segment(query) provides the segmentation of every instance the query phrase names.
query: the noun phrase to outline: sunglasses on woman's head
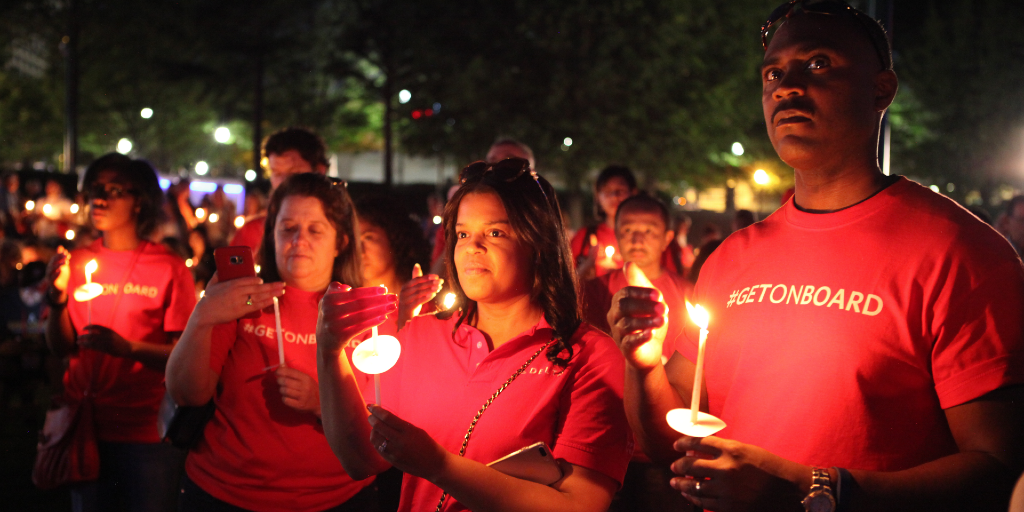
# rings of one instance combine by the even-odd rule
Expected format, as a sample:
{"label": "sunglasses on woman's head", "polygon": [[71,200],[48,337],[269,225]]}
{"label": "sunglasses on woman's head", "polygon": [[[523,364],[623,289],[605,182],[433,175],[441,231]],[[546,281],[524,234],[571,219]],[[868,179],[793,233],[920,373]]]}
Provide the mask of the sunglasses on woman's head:
{"label": "sunglasses on woman's head", "polygon": [[540,182],[538,173],[531,168],[527,160],[519,158],[508,158],[493,164],[488,164],[484,162],[476,162],[463,169],[460,178],[460,184],[465,184],[472,181],[478,181],[487,178],[508,183],[512,183],[527,174],[536,184],[547,201],[548,197]]}

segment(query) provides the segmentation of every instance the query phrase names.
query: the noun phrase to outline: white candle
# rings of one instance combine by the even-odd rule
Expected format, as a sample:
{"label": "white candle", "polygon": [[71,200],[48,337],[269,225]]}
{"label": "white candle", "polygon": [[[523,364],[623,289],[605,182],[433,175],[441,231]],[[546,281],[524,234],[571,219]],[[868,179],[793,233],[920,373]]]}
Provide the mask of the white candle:
{"label": "white candle", "polygon": [[281,326],[281,318],[279,305],[279,301],[277,297],[273,297],[273,301],[275,316],[277,341],[279,360],[280,367],[286,367],[284,350],[282,329]]}
{"label": "white candle", "polygon": [[706,341],[708,333],[707,329],[709,320],[709,316],[706,310],[702,306],[698,305],[694,306],[687,302],[686,305],[691,320],[700,327],[700,334],[698,350],[690,408],[690,420],[692,424],[696,424],[698,420],[703,374]]}
{"label": "white candle", "polygon": [[[97,270],[98,266],[95,258],[85,265],[85,271],[86,285],[91,284],[92,274]],[[92,325],[91,316],[91,299],[87,303],[87,325]]]}
{"label": "white candle", "polygon": [[[380,406],[381,404],[381,395],[380,374],[375,372],[374,377],[375,401],[375,405]],[[376,344],[378,336],[378,326],[373,326],[372,331],[373,355],[377,356],[377,348]]]}

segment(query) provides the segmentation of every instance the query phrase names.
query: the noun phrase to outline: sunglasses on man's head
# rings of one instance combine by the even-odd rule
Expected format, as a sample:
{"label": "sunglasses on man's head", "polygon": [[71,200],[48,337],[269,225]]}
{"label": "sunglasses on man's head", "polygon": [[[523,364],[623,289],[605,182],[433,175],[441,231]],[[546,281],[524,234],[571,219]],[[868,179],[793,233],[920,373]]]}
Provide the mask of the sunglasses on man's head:
{"label": "sunglasses on man's head", "polygon": [[90,199],[101,199],[99,200],[119,199],[127,195],[134,195],[137,193],[134,189],[115,183],[108,183],[104,184],[98,183],[93,183],[86,191],[86,196]]}
{"label": "sunglasses on man's head", "polygon": [[893,66],[888,41],[884,32],[872,18],[841,0],[790,0],[773,10],[761,28],[761,36],[763,48],[767,50],[770,29],[776,23],[784,18],[789,18],[793,12],[801,12],[828,15],[846,16],[857,20],[860,25],[867,33],[884,69],[891,70]]}

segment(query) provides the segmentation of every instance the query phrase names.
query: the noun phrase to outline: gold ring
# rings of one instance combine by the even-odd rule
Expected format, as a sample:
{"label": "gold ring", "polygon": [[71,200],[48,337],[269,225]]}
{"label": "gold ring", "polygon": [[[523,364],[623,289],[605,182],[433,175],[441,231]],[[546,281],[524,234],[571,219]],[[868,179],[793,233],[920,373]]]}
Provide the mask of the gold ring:
{"label": "gold ring", "polygon": [[695,494],[701,492],[701,481],[697,480],[695,484]]}
{"label": "gold ring", "polygon": [[252,298],[250,294],[247,299],[246,304],[247,306],[251,306],[253,304],[252,302]]}
{"label": "gold ring", "polygon": [[384,453],[385,449],[386,451],[388,441],[386,439],[379,445],[378,449],[379,453]]}

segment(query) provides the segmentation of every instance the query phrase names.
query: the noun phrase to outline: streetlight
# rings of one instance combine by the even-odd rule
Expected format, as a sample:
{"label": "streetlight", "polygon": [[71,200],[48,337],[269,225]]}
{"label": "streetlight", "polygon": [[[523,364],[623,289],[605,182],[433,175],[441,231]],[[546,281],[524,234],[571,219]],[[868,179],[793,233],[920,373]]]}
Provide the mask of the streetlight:
{"label": "streetlight", "polygon": [[573,143],[573,141],[571,137],[565,137],[563,140],[563,145],[567,147],[571,147]]}
{"label": "streetlight", "polygon": [[763,186],[768,185],[770,181],[770,177],[766,171],[762,169],[757,169],[753,175],[754,182],[759,185]]}
{"label": "streetlight", "polygon": [[231,133],[228,127],[221,126],[216,129],[214,133],[214,139],[219,143],[223,144],[227,144],[231,137]]}
{"label": "streetlight", "polygon": [[744,149],[741,143],[739,142],[734,142],[731,147],[731,149],[732,153],[736,156],[740,156],[744,154]]}
{"label": "streetlight", "polygon": [[245,180],[251,182],[255,180],[257,176],[257,174],[254,170],[250,169],[244,173]]}
{"label": "streetlight", "polygon": [[152,117],[153,113],[153,109],[146,107],[148,108],[143,108],[140,113],[141,117],[145,119],[149,119]]}
{"label": "streetlight", "polygon": [[398,97],[400,104],[404,104],[408,103],[411,99],[412,95],[410,91],[405,88],[398,93]]}
{"label": "streetlight", "polygon": [[199,161],[195,166],[195,170],[197,174],[202,175],[206,175],[209,170],[209,165],[204,161]]}
{"label": "streetlight", "polygon": [[125,138],[121,138],[118,142],[116,147],[116,151],[122,154],[126,154],[130,152],[133,147],[132,143],[129,139]]}

